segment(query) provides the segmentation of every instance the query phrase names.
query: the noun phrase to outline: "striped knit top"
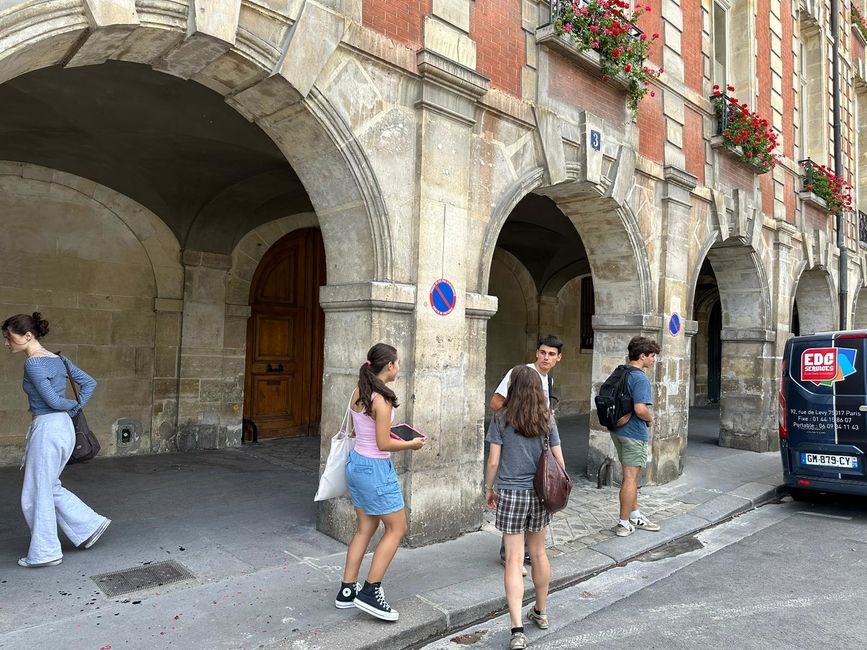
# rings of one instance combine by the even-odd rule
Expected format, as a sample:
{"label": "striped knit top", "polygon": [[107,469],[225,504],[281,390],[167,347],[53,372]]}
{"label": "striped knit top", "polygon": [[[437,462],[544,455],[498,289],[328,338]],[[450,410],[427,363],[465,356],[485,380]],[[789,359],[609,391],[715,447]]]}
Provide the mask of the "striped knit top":
{"label": "striped knit top", "polygon": [[[73,416],[80,408],[76,399],[66,399],[67,373],[63,361],[59,356],[36,356],[26,359],[24,367],[23,389],[28,398],[30,413],[35,416],[61,411],[68,411]],[[72,378],[80,387],[81,408],[88,402],[96,386],[96,380],[77,367],[67,358]]]}

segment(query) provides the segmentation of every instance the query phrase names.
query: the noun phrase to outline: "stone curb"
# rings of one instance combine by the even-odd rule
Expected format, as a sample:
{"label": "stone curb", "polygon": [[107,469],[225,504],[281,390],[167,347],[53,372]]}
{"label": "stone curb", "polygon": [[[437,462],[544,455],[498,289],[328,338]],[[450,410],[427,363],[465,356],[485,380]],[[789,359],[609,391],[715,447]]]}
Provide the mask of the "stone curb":
{"label": "stone curb", "polygon": [[[483,577],[427,592],[394,603],[394,607],[401,613],[400,628],[361,615],[353,620],[351,631],[353,646],[361,650],[398,650],[420,646],[431,640],[503,613],[505,609],[501,573],[496,572]],[[785,490],[780,486],[749,482],[697,506],[693,511],[665,520],[664,529],[658,533],[639,531],[629,537],[609,539],[573,553],[566,553],[551,558],[552,577],[551,592],[572,586],[615,566],[630,561],[643,554],[720,523],[778,498]],[[316,630],[302,636],[270,647],[310,650],[344,647],[347,640],[347,628],[342,627]],[[532,602],[534,591],[529,579],[526,584],[525,603]]]}

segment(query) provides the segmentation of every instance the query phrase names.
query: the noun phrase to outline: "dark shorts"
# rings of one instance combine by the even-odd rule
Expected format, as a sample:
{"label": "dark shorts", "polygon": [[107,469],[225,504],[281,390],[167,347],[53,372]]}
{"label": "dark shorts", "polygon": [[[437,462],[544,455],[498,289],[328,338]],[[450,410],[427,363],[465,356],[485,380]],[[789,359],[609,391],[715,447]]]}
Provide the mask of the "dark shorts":
{"label": "dark shorts", "polygon": [[497,494],[497,505],[495,527],[505,534],[516,534],[526,532],[538,532],[544,529],[551,521],[551,514],[546,510],[533,489],[526,490],[498,489]]}
{"label": "dark shorts", "polygon": [[347,483],[353,505],[371,516],[385,515],[404,509],[404,502],[400,485],[394,467],[390,458],[383,459],[371,458],[359,454],[353,450],[348,457],[346,465],[346,475]]}

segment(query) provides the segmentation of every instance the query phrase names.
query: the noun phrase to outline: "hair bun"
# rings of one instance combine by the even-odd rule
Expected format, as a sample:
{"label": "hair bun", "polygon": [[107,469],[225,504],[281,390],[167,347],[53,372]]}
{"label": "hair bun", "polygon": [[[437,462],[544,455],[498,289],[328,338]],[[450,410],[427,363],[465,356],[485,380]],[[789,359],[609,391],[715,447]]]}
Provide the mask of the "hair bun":
{"label": "hair bun", "polygon": [[39,338],[40,338],[48,334],[49,330],[49,322],[43,318],[40,312],[37,311],[32,313],[31,317],[33,322],[33,333]]}

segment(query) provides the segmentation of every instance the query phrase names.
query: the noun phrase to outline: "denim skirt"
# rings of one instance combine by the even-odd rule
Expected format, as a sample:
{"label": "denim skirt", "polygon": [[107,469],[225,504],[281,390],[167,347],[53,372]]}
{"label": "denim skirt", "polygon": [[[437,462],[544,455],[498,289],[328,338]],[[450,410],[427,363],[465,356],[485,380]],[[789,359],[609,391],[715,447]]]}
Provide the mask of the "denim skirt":
{"label": "denim skirt", "polygon": [[353,506],[364,511],[367,515],[378,516],[389,514],[401,510],[405,507],[400,485],[391,458],[382,459],[365,457],[353,450],[349,455],[346,465],[346,478]]}

